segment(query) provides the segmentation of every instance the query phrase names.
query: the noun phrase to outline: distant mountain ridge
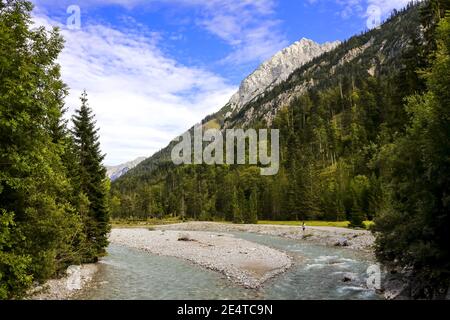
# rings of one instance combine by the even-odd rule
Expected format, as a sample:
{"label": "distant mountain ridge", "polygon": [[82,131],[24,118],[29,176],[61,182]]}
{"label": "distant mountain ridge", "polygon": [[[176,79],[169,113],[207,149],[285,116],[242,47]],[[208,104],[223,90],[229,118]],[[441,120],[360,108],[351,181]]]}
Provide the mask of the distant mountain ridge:
{"label": "distant mountain ridge", "polygon": [[106,167],[107,171],[107,176],[111,179],[109,180],[114,181],[116,180],[125,174],[131,169],[135,167],[140,163],[146,159],[146,157],[140,157],[134,160],[117,166],[108,166]]}

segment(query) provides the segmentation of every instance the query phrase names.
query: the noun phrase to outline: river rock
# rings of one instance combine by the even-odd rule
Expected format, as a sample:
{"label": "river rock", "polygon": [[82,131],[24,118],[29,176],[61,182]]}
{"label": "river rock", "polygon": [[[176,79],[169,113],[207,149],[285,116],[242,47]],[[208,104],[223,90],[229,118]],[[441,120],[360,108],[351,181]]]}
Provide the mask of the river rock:
{"label": "river rock", "polygon": [[353,280],[351,278],[344,276],[345,277],[341,280],[346,283],[348,282],[351,282]]}
{"label": "river rock", "polygon": [[349,246],[348,239],[344,238],[339,239],[336,243],[335,246],[346,247],[348,247]]}
{"label": "river rock", "polygon": [[27,299],[36,300],[65,300],[70,298],[77,292],[85,287],[93,278],[98,269],[98,264],[85,264],[87,265],[75,266],[70,266],[66,271],[66,275],[59,279],[53,279],[48,281],[44,284],[30,290],[28,293]]}
{"label": "river rock", "polygon": [[346,283],[349,282],[353,282],[358,280],[358,278],[357,274],[353,273],[345,273],[343,277],[342,281]]}

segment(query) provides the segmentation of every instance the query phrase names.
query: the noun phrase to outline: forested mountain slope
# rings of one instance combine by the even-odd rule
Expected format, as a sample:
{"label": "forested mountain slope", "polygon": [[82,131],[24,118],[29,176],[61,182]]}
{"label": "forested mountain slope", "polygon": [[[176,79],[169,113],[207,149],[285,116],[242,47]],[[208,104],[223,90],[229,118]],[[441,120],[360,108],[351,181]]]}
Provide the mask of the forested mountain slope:
{"label": "forested mountain slope", "polygon": [[[274,88],[275,86],[284,81],[299,67],[309,62],[314,58],[337,47],[341,43],[338,41],[325,43],[321,45],[311,40],[304,38],[279,52],[262,64],[251,74],[241,82],[239,89],[231,98],[225,107],[221,109],[219,113],[208,117],[202,121],[206,128],[224,128],[220,122],[224,115],[231,116],[233,112],[238,112],[250,102],[255,100],[263,93]],[[149,173],[153,170],[154,166],[161,162],[165,162],[169,159],[171,150],[174,144],[171,144],[145,161],[142,165],[142,171]],[[123,174],[114,179],[120,178]]]}
{"label": "forested mountain slope", "polygon": [[410,6],[406,11],[396,13],[381,27],[351,38],[334,49],[319,56],[297,69],[288,79],[241,107],[233,109],[231,104],[202,121],[205,128],[272,127],[281,129],[282,165],[280,173],[274,178],[261,178],[256,168],[246,167],[174,166],[169,159],[173,143],[138,166],[113,184],[113,212],[116,217],[150,217],[170,214],[204,219],[215,218],[239,221],[254,221],[256,216],[267,219],[304,219],[311,218],[336,219],[353,219],[356,224],[364,218],[372,218],[379,208],[381,193],[381,172],[374,158],[380,144],[405,128],[406,114],[403,107],[403,98],[424,87],[415,70],[422,63],[421,54],[423,38],[419,6]]}

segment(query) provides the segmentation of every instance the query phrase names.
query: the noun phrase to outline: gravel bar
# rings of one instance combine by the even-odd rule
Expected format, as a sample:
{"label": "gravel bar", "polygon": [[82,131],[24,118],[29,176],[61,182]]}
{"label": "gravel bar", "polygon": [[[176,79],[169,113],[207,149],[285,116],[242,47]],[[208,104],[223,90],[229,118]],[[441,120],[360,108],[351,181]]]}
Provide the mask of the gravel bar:
{"label": "gravel bar", "polygon": [[145,229],[113,229],[110,236],[110,242],[113,244],[126,246],[146,251],[153,254],[176,257],[187,260],[202,267],[222,273],[231,281],[248,288],[258,288],[267,280],[289,269],[292,264],[292,259],[286,253],[258,244],[237,238],[229,234],[200,231],[178,231],[164,230],[152,231]]}

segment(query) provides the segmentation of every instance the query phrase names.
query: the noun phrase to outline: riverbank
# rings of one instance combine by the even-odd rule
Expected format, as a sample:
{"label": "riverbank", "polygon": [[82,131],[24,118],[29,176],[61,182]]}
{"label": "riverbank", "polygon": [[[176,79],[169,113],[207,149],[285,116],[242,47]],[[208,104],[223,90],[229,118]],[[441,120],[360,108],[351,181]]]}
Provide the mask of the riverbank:
{"label": "riverbank", "polygon": [[221,232],[243,232],[254,233],[273,236],[277,236],[295,240],[300,240],[322,245],[347,247],[346,248],[363,251],[369,253],[373,253],[373,246],[375,238],[370,231],[364,230],[358,230],[336,227],[313,227],[307,226],[304,232],[300,226],[270,225],[242,225],[208,222],[188,222],[184,223],[155,226],[154,229],[159,230],[194,231]]}
{"label": "riverbank", "polygon": [[121,245],[143,250],[155,254],[176,257],[190,261],[205,268],[222,273],[230,280],[247,288],[258,288],[267,280],[291,268],[292,260],[286,253],[261,245],[234,237],[228,234],[204,231],[187,231],[165,230],[150,231],[146,229],[113,229],[110,238],[112,244]]}
{"label": "riverbank", "polygon": [[98,264],[86,264],[79,266],[70,266],[66,272],[66,276],[58,279],[53,279],[48,281],[44,284],[36,287],[30,290],[27,300],[67,300],[87,286],[91,282],[98,270]]}
{"label": "riverbank", "polygon": [[[172,256],[186,260],[203,267],[223,274],[231,281],[248,288],[258,288],[269,279],[289,269],[293,263],[290,256],[281,251],[235,237],[228,233],[241,232],[274,236],[328,246],[339,246],[372,254],[374,238],[369,231],[335,227],[313,227],[307,226],[305,233],[300,226],[272,225],[263,224],[253,225],[238,225],[222,223],[202,222],[188,222],[165,225],[152,226],[150,232],[148,227],[134,228],[114,228],[111,233],[110,238],[111,243],[138,249],[162,256]],[[69,299],[82,289],[88,286],[98,269],[98,265],[70,266],[66,277],[49,281],[44,285],[33,289],[29,299],[40,300],[64,300]]]}

